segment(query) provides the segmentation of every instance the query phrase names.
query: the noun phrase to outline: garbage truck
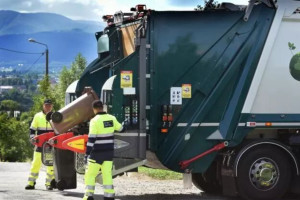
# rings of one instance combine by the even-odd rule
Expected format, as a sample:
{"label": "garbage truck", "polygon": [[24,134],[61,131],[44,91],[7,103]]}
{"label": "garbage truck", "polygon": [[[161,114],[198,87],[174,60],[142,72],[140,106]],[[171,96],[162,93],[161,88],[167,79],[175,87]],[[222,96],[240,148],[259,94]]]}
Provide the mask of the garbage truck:
{"label": "garbage truck", "polygon": [[[98,58],[89,64],[74,88],[73,93],[77,98],[59,111],[52,114],[49,119],[58,137],[71,130],[72,134],[68,138],[74,141],[74,137],[84,138],[88,132],[88,121],[93,115],[91,108],[92,100],[101,99],[107,111],[115,116],[120,121],[124,121],[126,129],[125,133],[115,133],[114,175],[135,169],[142,164],[155,168],[167,169],[191,175],[194,185],[204,192],[234,196],[240,196],[245,199],[277,199],[288,193],[299,193],[300,125],[300,36],[300,0],[250,0],[248,5],[237,5],[230,3],[221,3],[217,6],[210,1],[203,9],[191,11],[158,11],[147,9],[145,5],[138,5],[127,13],[120,11],[102,18],[108,23],[104,30],[96,33]],[[67,167],[65,158],[74,156],[71,151],[57,147],[54,153],[54,164],[56,171],[56,181],[60,182],[64,175],[64,184],[57,184],[63,189],[68,189],[68,181],[75,188],[74,164]],[[70,162],[74,162],[77,169],[78,158],[74,157]],[[74,152],[77,145],[72,142]]]}

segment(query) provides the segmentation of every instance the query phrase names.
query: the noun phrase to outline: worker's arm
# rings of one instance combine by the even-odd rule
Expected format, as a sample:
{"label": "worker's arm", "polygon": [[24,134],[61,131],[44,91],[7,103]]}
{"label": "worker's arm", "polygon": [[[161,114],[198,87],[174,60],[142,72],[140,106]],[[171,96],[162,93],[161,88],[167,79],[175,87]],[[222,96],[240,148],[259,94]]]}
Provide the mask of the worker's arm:
{"label": "worker's arm", "polygon": [[29,134],[30,140],[35,136],[38,126],[38,121],[36,115],[35,115],[32,122],[30,127]]}
{"label": "worker's arm", "polygon": [[122,123],[121,125],[115,117],[114,118],[113,120],[114,126],[115,131],[122,132],[124,129],[124,127]]}

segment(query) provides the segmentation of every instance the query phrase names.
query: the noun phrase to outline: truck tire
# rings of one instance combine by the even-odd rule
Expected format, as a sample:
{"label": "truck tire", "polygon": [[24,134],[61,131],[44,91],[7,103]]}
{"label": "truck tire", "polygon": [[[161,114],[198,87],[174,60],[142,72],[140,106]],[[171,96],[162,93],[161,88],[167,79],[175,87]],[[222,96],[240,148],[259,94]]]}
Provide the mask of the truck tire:
{"label": "truck tire", "polygon": [[195,186],[199,189],[206,193],[211,194],[221,194],[222,192],[222,187],[220,183],[218,182],[217,177],[217,164],[215,161],[207,170],[206,172],[202,173],[192,173],[192,181]]}
{"label": "truck tire", "polygon": [[269,146],[265,146],[251,150],[241,157],[238,167],[237,184],[239,195],[245,199],[254,200],[271,200],[280,199],[288,190],[290,186],[291,180],[292,171],[291,166],[289,160],[284,152],[279,149],[275,147]]}

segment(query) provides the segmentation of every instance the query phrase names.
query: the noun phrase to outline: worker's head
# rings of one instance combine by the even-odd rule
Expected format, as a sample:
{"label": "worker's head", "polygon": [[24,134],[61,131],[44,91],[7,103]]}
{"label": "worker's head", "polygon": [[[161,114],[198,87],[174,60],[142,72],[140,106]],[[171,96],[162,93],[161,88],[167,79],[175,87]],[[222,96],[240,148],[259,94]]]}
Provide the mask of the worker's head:
{"label": "worker's head", "polygon": [[92,104],[93,110],[95,114],[99,112],[102,112],[103,110],[103,103],[99,100],[95,100]]}
{"label": "worker's head", "polygon": [[52,111],[53,107],[52,101],[49,99],[45,99],[43,105],[43,110],[45,114],[46,114]]}

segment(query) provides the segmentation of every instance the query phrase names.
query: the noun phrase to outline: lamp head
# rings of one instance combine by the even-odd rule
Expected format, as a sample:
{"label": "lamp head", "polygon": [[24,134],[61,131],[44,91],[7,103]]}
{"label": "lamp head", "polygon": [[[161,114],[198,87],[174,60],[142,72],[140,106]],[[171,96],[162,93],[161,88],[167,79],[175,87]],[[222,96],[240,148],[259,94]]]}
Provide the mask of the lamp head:
{"label": "lamp head", "polygon": [[36,42],[33,38],[29,38],[28,41],[31,42]]}

